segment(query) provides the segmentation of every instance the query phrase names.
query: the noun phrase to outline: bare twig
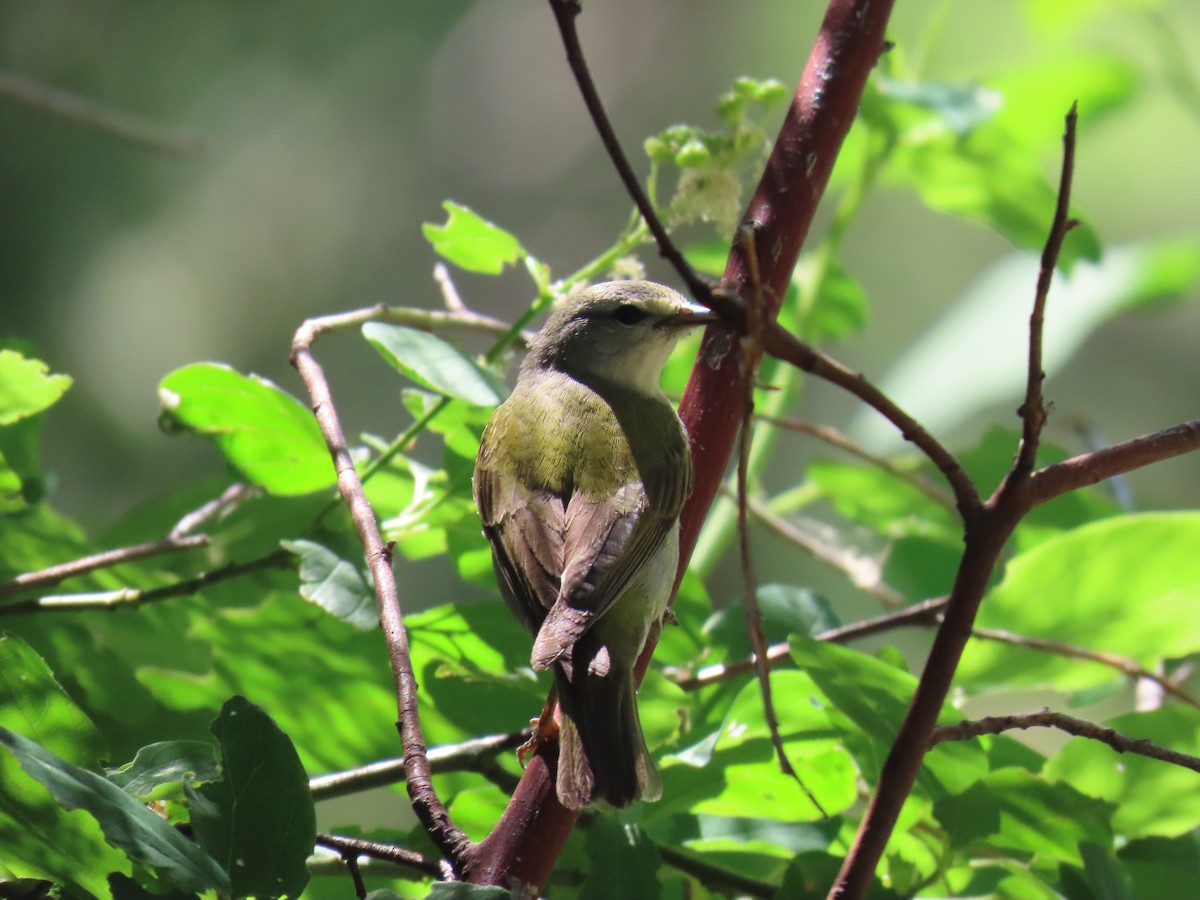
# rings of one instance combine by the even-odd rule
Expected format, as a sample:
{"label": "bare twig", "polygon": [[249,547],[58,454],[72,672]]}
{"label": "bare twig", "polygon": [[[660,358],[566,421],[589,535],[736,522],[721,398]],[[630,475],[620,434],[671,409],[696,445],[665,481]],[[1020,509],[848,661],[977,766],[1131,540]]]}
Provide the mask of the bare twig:
{"label": "bare twig", "polygon": [[696,299],[704,302],[712,294],[712,286],[695,271],[674,244],[652,205],[622,148],[593,82],[575,27],[575,20],[581,11],[580,0],[549,0],[560,34],[568,62],[588,112],[615,169],[626,191],[632,199],[656,242],[663,257],[668,260]]}
{"label": "bare twig", "polygon": [[185,551],[207,546],[210,539],[206,534],[192,536],[170,537],[127,547],[97,553],[34,572],[20,574],[8,582],[0,583],[0,597],[29,590],[54,586],[66,579],[158,555]]}
{"label": "bare twig", "polygon": [[[527,731],[484,737],[453,745],[433,748],[427,754],[432,775],[455,771],[478,771],[499,753],[517,748],[529,738]],[[350,770],[310,778],[309,787],[314,800],[326,800],[400,782],[406,778],[404,759],[393,759],[373,763]]]}
{"label": "bare twig", "polygon": [[99,104],[74,94],[50,87],[16,74],[0,72],[0,95],[38,109],[64,117],[122,140],[157,152],[180,156],[197,154],[205,146],[202,137],[195,132],[173,129],[115,108]]}
{"label": "bare twig", "polygon": [[[826,630],[813,635],[814,640],[841,644],[857,639],[905,627],[927,627],[936,623],[938,616],[945,607],[947,599],[943,597],[925,601],[895,612]],[[706,667],[691,676],[679,677],[676,683],[685,691],[691,691],[754,672],[754,662],[751,658],[737,662],[720,664]],[[790,658],[790,646],[786,641],[769,646],[765,657],[769,662],[774,663]]]}
{"label": "bare twig", "polygon": [[1025,400],[1018,411],[1023,423],[1022,437],[1017,459],[1013,467],[1013,475],[1022,479],[1034,470],[1041,432],[1049,415],[1043,394],[1045,375],[1042,364],[1045,306],[1065,236],[1078,223],[1069,217],[1070,196],[1074,166],[1077,108],[1074,103],[1066,117],[1066,128],[1063,137],[1063,153],[1058,194],[1052,226],[1043,249],[1033,308],[1030,318],[1027,379]]}
{"label": "bare twig", "polygon": [[1187,704],[1200,709],[1200,701],[1184,690],[1172,680],[1149,670],[1133,659],[1101,651],[1093,650],[1061,642],[1015,634],[1007,631],[975,627],[973,631],[973,637],[1054,654],[1069,658],[1089,661],[1115,669],[1133,679],[1144,679],[1157,685],[1166,693]]}
{"label": "bare twig", "polygon": [[443,860],[432,858],[408,849],[380,842],[320,833],[316,837],[317,844],[336,850],[347,862],[352,857],[363,856],[388,862],[410,868],[443,881],[451,881],[456,880],[453,872]]}
{"label": "bare twig", "polygon": [[798,432],[815,438],[845,451],[883,470],[894,477],[909,484],[940,505],[952,511],[956,508],[954,499],[943,490],[919,474],[907,471],[886,458],[870,452],[835,428],[788,417],[775,417],[758,414],[757,419],[784,429]]}
{"label": "bare twig", "polygon": [[398,725],[404,751],[408,792],[414,810],[434,842],[458,870],[470,848],[469,838],[453,824],[432,783],[430,767],[418,714],[417,684],[412,668],[410,652],[391,561],[390,547],[384,547],[373,510],[366,497],[344,436],[324,373],[311,351],[311,342],[320,331],[305,323],[294,336],[291,361],[300,374],[312,399],[313,411],[332,456],[339,488],[364,547],[380,607],[381,622],[397,687]]}
{"label": "bare twig", "polygon": [[438,262],[434,267],[433,276],[442,294],[445,307],[450,313],[465,313],[469,311],[458,292],[454,284],[448,268],[444,263]]}
{"label": "bare twig", "polygon": [[1200,773],[1200,758],[1161,747],[1146,739],[1133,738],[1092,722],[1044,709],[1037,713],[988,717],[935,728],[930,737],[930,746],[947,741],[968,740],[987,734],[998,734],[1004,731],[1034,727],[1052,727],[1078,737],[1088,738],[1106,744],[1119,753],[1133,753],[1177,765]]}
{"label": "bare twig", "polygon": [[425,331],[446,330],[459,330],[504,336],[511,330],[511,325],[501,320],[467,310],[435,310],[395,307],[380,303],[366,308],[307,319],[297,332],[293,343],[308,347],[319,337],[327,333],[360,326],[369,322],[381,322],[401,325]]}
{"label": "bare twig", "polygon": [[660,843],[658,849],[663,862],[680,871],[697,879],[706,889],[729,890],[739,897],[769,898],[778,897],[779,887],[769,882],[753,878],[716,864],[680,849]]}
{"label": "bare twig", "polygon": [[221,495],[180,518],[168,535],[172,538],[180,538],[189,534],[211,519],[226,516],[244,501],[259,494],[258,488],[239,482],[228,487]]}
{"label": "bare twig", "polygon": [[242,563],[232,563],[171,584],[149,589],[124,588],[111,591],[34,597],[0,605],[0,616],[28,613],[56,611],[77,611],[101,609],[128,610],[153,602],[157,602],[174,597],[194,594],[215,583],[270,568],[286,568],[292,566],[292,555],[286,551],[279,550],[265,556]]}
{"label": "bare twig", "polygon": [[787,519],[774,512],[767,503],[757,499],[750,499],[749,510],[756,520],[778,537],[789,542],[822,563],[846,575],[855,586],[878,599],[889,608],[898,608],[904,604],[904,597],[882,581],[881,567],[877,562],[860,555],[850,549],[831,545],[803,531]]}

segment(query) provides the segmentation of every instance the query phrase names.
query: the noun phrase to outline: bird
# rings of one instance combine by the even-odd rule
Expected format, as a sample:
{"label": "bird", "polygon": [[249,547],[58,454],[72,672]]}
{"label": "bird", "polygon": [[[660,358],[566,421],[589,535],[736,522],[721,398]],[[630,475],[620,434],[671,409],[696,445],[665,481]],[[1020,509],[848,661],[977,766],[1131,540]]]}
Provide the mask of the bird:
{"label": "bird", "polygon": [[555,789],[562,806],[577,810],[594,804],[615,809],[661,797],[661,781],[646,744],[637,710],[634,666],[652,629],[659,628],[667,610],[679,560],[679,514],[693,487],[693,465],[684,427],[660,385],[662,368],[685,330],[715,321],[715,316],[668,287],[646,281],[616,281],[592,285],[569,296],[532,340],[511,396],[494,411],[484,430],[474,472],[473,489],[501,593],[517,618],[534,637],[530,661],[534,671],[552,669],[558,714],[559,753]]}

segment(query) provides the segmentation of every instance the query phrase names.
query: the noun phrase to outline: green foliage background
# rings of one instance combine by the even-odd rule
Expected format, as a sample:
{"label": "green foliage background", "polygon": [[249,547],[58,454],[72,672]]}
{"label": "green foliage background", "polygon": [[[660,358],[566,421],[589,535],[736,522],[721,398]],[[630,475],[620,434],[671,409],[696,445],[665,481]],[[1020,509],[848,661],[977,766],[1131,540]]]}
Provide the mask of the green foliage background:
{"label": "green foliage background", "polygon": [[[109,3],[55,7],[12,4],[0,11],[6,67],[203,133],[203,156],[169,160],[9,102],[0,105],[0,178],[7,189],[0,395],[0,580],[102,549],[162,538],[179,518],[243,479],[261,492],[204,525],[208,547],[73,578],[53,591],[127,608],[27,610],[28,592],[0,597],[0,850],[0,876],[59,881],[69,896],[137,897],[149,890],[294,897],[305,886],[315,827],[427,847],[405,820],[403,790],[312,806],[304,779],[397,755],[394,694],[360,554],[333,492],[328,456],[285,358],[291,333],[304,317],[386,302],[435,309],[442,299],[428,273],[440,253],[472,309],[527,321],[573,283],[644,263],[663,278],[590,134],[542,4],[235,6]],[[904,4],[783,313],[791,327],[872,375],[955,447],[985,492],[1010,463],[1035,253],[1049,221],[1063,112],[1080,101],[1078,215],[1048,319],[1053,460],[1087,448],[1086,429],[1116,440],[1194,416],[1197,258],[1195,151],[1200,140],[1200,90],[1183,48],[1195,46],[1200,14],[1185,2]],[[763,504],[858,561],[858,580],[803,559],[766,529],[755,535],[769,638],[789,641],[796,664],[773,677],[787,751],[829,819],[774,764],[755,686],[744,677],[685,692],[679,677],[746,656],[726,506],[715,509],[642,695],[643,718],[663,768],[664,798],[573,834],[550,895],[609,897],[611,872],[628,872],[627,896],[824,895],[912,690],[925,638],[900,633],[842,648],[811,639],[823,629],[881,611],[875,577],[907,604],[946,592],[962,540],[946,507],[906,481],[805,439],[761,429],[753,460]],[[474,335],[462,343],[376,323],[317,344],[397,562],[430,746],[519,729],[546,695],[528,667],[528,640],[498,602],[468,490],[477,437],[513,360],[504,343]],[[1200,869],[1195,774],[1088,744],[996,737],[934,748],[881,867],[879,896],[1146,897],[1176,894]],[[643,170],[698,265],[711,266],[779,117],[781,89],[737,75],[795,80],[819,11],[766,2],[743,4],[738,28],[683,3],[588,5],[581,27],[603,90],[627,140],[652,133]],[[1191,613],[1200,599],[1196,459],[1184,459],[1117,487],[1058,499],[1022,524],[980,624],[1123,655],[1151,669],[1185,672],[1200,644]],[[1197,746],[1197,709],[1175,701],[1135,704],[1131,685],[1111,668],[980,641],[967,654],[949,720],[1053,702],[1181,750]],[[761,409],[839,424],[929,482],[935,475],[825,388],[768,365]],[[455,772],[438,779],[457,822],[478,839],[495,823],[517,764],[504,754],[499,773]],[[250,562],[256,571],[155,600],[177,582]],[[369,883],[404,896],[424,896],[429,884],[387,874]],[[312,881],[310,897],[348,892],[343,873]],[[694,343],[668,368],[667,388],[681,390]],[[720,867],[723,877],[687,875],[695,858]],[[167,825],[188,822],[195,843]]]}

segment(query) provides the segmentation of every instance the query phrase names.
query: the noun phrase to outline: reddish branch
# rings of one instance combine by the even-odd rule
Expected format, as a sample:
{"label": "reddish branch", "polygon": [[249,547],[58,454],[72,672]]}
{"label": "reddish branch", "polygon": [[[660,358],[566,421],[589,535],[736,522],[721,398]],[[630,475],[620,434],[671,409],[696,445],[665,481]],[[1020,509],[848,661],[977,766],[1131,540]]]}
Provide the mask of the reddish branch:
{"label": "reddish branch", "polygon": [[[868,75],[882,52],[891,3],[886,0],[832,0],[763,177],[742,221],[752,236],[749,251],[736,247],[726,267],[722,291],[713,295],[672,246],[621,150],[588,73],[573,24],[580,7],[571,0],[550,0],[571,66],[592,117],[622,179],[667,258],[673,262],[692,293],[734,318],[744,314],[745,305],[738,302],[761,288],[771,320],[776,313],[843,140],[854,119]],[[716,495],[741,422],[748,371],[742,370],[740,348],[725,329],[711,328],[706,335],[680,410],[690,437],[697,475],[696,489],[681,519],[681,570],[686,566],[702,523]],[[547,746],[533,758],[497,827],[475,850],[466,874],[469,881],[507,886],[518,883],[540,887],[547,879],[576,817],[557,804],[553,785],[554,747]],[[751,251],[759,262],[759,278],[752,280],[748,262]],[[643,655],[643,666],[653,649],[650,645]],[[778,330],[771,321],[765,330]]]}

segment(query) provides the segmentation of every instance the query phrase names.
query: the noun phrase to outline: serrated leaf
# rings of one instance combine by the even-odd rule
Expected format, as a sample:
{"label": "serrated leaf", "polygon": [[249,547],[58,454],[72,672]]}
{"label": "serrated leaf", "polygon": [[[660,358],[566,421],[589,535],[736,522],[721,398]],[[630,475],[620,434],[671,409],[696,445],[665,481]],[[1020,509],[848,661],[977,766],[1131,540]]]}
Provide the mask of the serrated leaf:
{"label": "serrated leaf", "polygon": [[291,742],[265,712],[241,696],[228,700],[211,728],[220,745],[222,778],[188,792],[196,801],[191,820],[198,840],[228,870],[234,896],[264,898],[297,897],[310,879],[305,862],[314,847],[316,830],[315,814],[307,776]]}
{"label": "serrated leaf", "polygon": [[207,436],[215,442],[231,466],[242,477],[277,495],[300,495],[331,486],[337,481],[329,454],[311,410],[272,383],[257,376],[245,376],[228,367],[201,362],[178,369],[164,377],[157,388],[162,409],[161,421],[169,428],[178,427]]}
{"label": "serrated leaf", "polygon": [[50,374],[48,366],[40,360],[27,358],[17,351],[5,349],[0,351],[0,426],[12,424],[20,419],[33,415],[53,405],[73,383],[69,376],[59,374]]}
{"label": "serrated leaf", "polygon": [[[759,587],[757,597],[764,635],[770,644],[785,640],[792,634],[812,635],[820,631],[840,625],[841,621],[825,598],[809,590],[785,584],[767,584]],[[702,633],[712,651],[722,654],[719,658],[732,659],[749,657],[751,647],[746,632],[744,603],[739,601],[712,614],[702,627]]]}
{"label": "serrated leaf", "polygon": [[281,541],[283,547],[299,558],[300,592],[302,596],[339,618],[362,630],[378,627],[379,615],[375,594],[358,568],[318,543],[305,540]]}
{"label": "serrated leaf", "polygon": [[3,635],[0,639],[0,725],[39,743],[71,764],[86,766],[95,765],[105,753],[104,742],[95,726],[63,689],[44,660],[24,641],[14,635]]}
{"label": "serrated leaf", "polygon": [[427,223],[422,226],[422,232],[438,254],[458,267],[468,271],[491,275],[500,275],[505,265],[514,265],[525,252],[520,243],[512,234],[487,221],[465,206],[446,200],[442,205],[449,215],[445,226]]}
{"label": "serrated leaf", "polygon": [[508,394],[507,386],[486,367],[481,365],[465,352],[430,333],[400,326],[372,322],[362,326],[363,335],[389,364],[419,385],[476,406],[491,407],[499,404]]}
{"label": "serrated leaf", "polygon": [[74,766],[32,741],[5,728],[0,728],[0,743],[15,755],[24,771],[47,787],[61,804],[69,809],[84,809],[96,819],[108,842],[124,851],[131,859],[154,869],[178,887],[197,891],[212,888],[227,892],[230,887],[229,878],[211,857],[141,803],[98,774]]}

